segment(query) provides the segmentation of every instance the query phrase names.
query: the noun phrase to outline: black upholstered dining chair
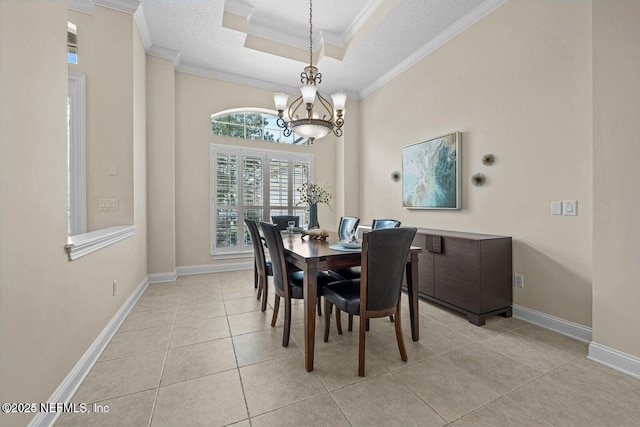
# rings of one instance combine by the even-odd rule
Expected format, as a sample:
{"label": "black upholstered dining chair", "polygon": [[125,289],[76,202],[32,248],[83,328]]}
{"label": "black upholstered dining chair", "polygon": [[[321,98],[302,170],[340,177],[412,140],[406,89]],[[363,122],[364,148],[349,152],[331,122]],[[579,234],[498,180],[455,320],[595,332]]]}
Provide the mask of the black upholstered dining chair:
{"label": "black upholstered dining chair", "polygon": [[[349,267],[349,268],[330,270],[329,273],[338,280],[348,280],[355,279],[360,277],[360,267]],[[389,219],[374,219],[372,222],[372,230],[390,228],[395,228],[400,227],[401,223],[400,221]]]}
{"label": "black upholstered dining chair", "polygon": [[393,219],[374,219],[372,222],[372,228],[373,230],[378,229],[395,228],[400,227],[401,223],[401,221]]}
{"label": "black upholstered dining chair", "polygon": [[[303,288],[304,272],[302,271],[289,268],[285,256],[281,232],[276,225],[265,222],[260,222],[260,227],[265,238],[272,262],[275,297],[271,327],[275,326],[279,310],[280,300],[283,297],[285,305],[285,314],[283,340],[283,347],[287,347],[289,342],[291,323],[291,299],[304,299]],[[320,305],[321,297],[325,286],[336,279],[324,272],[317,272],[317,304]]]}
{"label": "black upholstered dining chair", "polygon": [[295,221],[294,227],[299,227],[300,217],[293,215],[280,215],[276,216],[271,216],[272,222],[274,224],[276,224],[279,230],[286,230],[288,226],[288,221]]}
{"label": "black upholstered dining chair", "polygon": [[354,236],[358,226],[360,219],[357,217],[346,216],[341,218],[338,230],[338,234],[339,240],[349,240],[353,234]]}
{"label": "black upholstered dining chair", "polygon": [[[335,305],[337,314],[341,311],[360,316],[358,376],[365,376],[365,349],[366,325],[369,319],[395,315],[395,325],[396,339],[402,360],[407,362],[407,356],[403,338],[400,313],[401,305],[401,287],[407,258],[411,244],[417,231],[417,228],[393,228],[373,230],[363,236],[361,263],[362,269],[360,279],[348,280],[335,282],[324,289],[325,309],[325,320],[324,341],[328,343],[330,324],[330,311]],[[338,322],[338,333],[342,333],[341,328]]]}
{"label": "black upholstered dining chair", "polygon": [[267,260],[262,239],[259,233],[258,226],[255,220],[245,218],[244,221],[250,235],[254,251],[254,287],[258,288],[257,297],[258,300],[262,299],[261,311],[266,311],[267,302],[268,280],[268,276],[273,276],[272,264],[270,260]]}
{"label": "black upholstered dining chair", "polygon": [[[330,272],[327,272],[338,280],[351,280],[360,278],[361,274],[361,267],[357,266],[353,267],[350,267],[328,271]],[[390,219],[373,219],[371,229],[374,230],[400,227],[401,221]],[[353,316],[351,313],[348,318],[348,330],[352,332],[353,326]],[[390,316],[390,320],[393,321],[393,316]]]}

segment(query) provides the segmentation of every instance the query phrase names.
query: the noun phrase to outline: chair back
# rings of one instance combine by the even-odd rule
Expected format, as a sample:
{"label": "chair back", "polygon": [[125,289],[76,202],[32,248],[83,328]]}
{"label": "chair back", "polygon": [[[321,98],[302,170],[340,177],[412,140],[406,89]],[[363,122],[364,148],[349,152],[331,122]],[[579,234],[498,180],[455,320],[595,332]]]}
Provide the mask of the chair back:
{"label": "chair back", "polygon": [[374,219],[372,222],[372,229],[374,230],[378,229],[395,228],[400,227],[401,223],[400,221],[392,219]]}
{"label": "chair back", "polygon": [[273,224],[277,225],[278,229],[281,230],[286,230],[288,226],[288,221],[295,221],[295,227],[299,227],[300,216],[290,215],[280,215],[278,216],[273,216],[271,217]]}
{"label": "chair back", "polygon": [[286,259],[284,254],[284,250],[281,232],[276,225],[261,221],[260,226],[268,248],[271,260],[273,273],[273,282],[275,287],[280,291],[288,295],[289,289],[289,283],[287,274]]}
{"label": "chair back", "polygon": [[266,270],[266,256],[264,251],[264,247],[261,239],[256,221],[245,217],[244,222],[249,232],[254,251],[256,266],[259,270],[261,268]]}
{"label": "chair back", "polygon": [[352,234],[354,235],[359,223],[360,219],[356,217],[351,217],[347,216],[341,218],[338,231],[339,240],[349,240]]}
{"label": "chair back", "polygon": [[409,250],[417,230],[416,228],[392,228],[373,230],[363,235],[361,286],[366,286],[366,292],[361,292],[361,310],[373,311],[388,309],[397,305],[399,300],[401,287]]}

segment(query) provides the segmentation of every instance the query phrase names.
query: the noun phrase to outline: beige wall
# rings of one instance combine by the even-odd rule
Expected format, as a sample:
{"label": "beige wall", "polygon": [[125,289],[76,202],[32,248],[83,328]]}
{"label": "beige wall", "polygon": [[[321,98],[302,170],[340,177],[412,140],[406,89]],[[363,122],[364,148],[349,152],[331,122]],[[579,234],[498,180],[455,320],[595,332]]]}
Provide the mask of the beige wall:
{"label": "beige wall", "polygon": [[[514,0],[505,4],[362,101],[361,216],[364,223],[376,217],[396,217],[405,225],[506,235],[513,237],[513,269],[525,276],[525,288],[514,290],[514,303],[587,326],[591,326],[591,261],[592,188],[591,3],[581,1],[547,2]],[[401,147],[453,131],[462,131],[462,211],[409,210],[402,208],[402,186],[390,180],[390,172],[402,170]],[[577,198],[579,205],[577,217],[550,216],[550,202]],[[476,172],[484,173],[488,180],[484,187],[472,187],[469,177]],[[497,162],[491,167],[482,166],[481,159],[485,153],[494,153]]]}
{"label": "beige wall", "polygon": [[640,31],[640,3],[625,1],[593,2],[594,111],[593,116],[594,141],[593,175],[594,197],[593,258],[593,341],[640,358],[640,220],[640,103]]}
{"label": "beige wall", "polygon": [[147,69],[148,105],[147,113],[148,121],[148,149],[147,153],[148,165],[148,246],[149,250],[148,265],[148,273],[172,273],[176,270],[175,197],[175,67],[173,61],[147,56]]}
{"label": "beige wall", "polygon": [[[146,196],[144,152],[144,51],[133,33],[134,24],[131,15],[118,14],[116,30],[128,29],[132,85],[124,95],[134,119],[129,115],[121,125],[129,129],[128,139],[135,144],[127,159],[132,165],[136,208],[135,223],[138,229],[135,236],[72,262],[68,261],[64,246],[67,241],[66,191],[67,163],[66,97],[67,93],[66,34],[67,2],[59,1],[28,2],[9,0],[0,2],[0,112],[0,207],[1,365],[0,399],[4,402],[45,402],[62,382],[99,334],[146,275]],[[1,414],[1,425],[26,425],[33,414],[15,415]],[[118,293],[112,297],[112,280],[118,280]],[[95,7],[95,16],[100,15],[103,9]]]}
{"label": "beige wall", "polygon": [[[273,108],[273,92],[184,73],[176,73],[175,85],[176,89],[176,144],[176,266],[189,266],[235,262],[231,260],[213,261],[210,254],[210,168],[209,151],[211,143],[243,146],[273,150],[288,150],[314,154],[315,170],[315,179],[320,184],[329,186],[332,190],[336,188],[336,137],[329,136],[318,141],[311,147],[293,147],[282,144],[246,140],[211,135],[211,114],[233,108],[250,107]],[[322,227],[336,229],[336,213],[321,205],[319,209],[319,221]],[[153,128],[154,124],[150,121],[149,126]]]}
{"label": "beige wall", "polygon": [[[132,224],[134,215],[133,186],[133,159],[131,155],[133,145],[134,107],[131,96],[134,84],[132,70],[134,56],[132,38],[137,31],[132,26],[132,15],[96,6],[92,15],[70,11],[69,20],[77,25],[78,37],[78,65],[70,64],[68,69],[86,73],[86,111],[87,231],[91,231],[115,225]],[[115,199],[119,199],[119,211],[98,210],[99,199]]]}

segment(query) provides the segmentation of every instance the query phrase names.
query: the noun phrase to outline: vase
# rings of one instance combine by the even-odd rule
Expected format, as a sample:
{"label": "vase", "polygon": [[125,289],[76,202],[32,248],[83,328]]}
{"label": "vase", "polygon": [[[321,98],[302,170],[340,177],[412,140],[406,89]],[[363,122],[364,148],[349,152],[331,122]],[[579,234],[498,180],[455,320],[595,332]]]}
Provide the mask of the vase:
{"label": "vase", "polygon": [[317,204],[313,204],[309,205],[309,217],[308,230],[318,228],[320,227],[318,222],[317,211]]}

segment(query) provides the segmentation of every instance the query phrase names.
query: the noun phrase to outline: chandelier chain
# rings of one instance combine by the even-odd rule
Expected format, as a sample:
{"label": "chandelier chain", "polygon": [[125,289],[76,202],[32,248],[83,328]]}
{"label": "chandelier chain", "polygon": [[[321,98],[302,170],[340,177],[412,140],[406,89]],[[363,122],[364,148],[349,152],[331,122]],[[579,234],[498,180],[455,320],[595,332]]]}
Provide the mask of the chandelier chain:
{"label": "chandelier chain", "polygon": [[310,15],[309,21],[310,27],[310,32],[309,36],[310,44],[310,64],[312,67],[313,63],[313,46],[312,17],[312,0],[310,0],[310,11],[309,15]]}

